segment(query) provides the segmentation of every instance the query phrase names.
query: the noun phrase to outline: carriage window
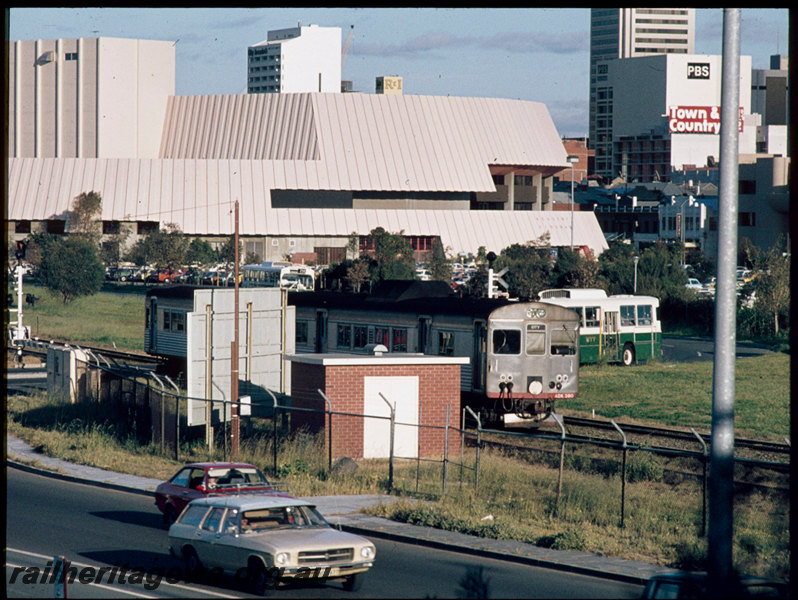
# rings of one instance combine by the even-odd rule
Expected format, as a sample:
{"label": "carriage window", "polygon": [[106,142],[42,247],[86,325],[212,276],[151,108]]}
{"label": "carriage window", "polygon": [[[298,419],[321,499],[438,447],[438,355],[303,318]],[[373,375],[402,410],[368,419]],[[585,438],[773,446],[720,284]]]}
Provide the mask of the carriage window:
{"label": "carriage window", "polygon": [[162,329],[165,331],[171,331],[182,332],[185,328],[185,313],[179,311],[163,310],[163,324]]}
{"label": "carriage window", "polygon": [[599,307],[585,307],[584,324],[585,327],[599,327]]}
{"label": "carriage window", "polygon": [[620,308],[621,326],[635,326],[635,305],[622,305]]}
{"label": "carriage window", "polygon": [[295,328],[295,338],[296,344],[301,345],[308,345],[308,321],[296,321]]}
{"label": "carriage window", "polygon": [[637,319],[639,325],[652,325],[652,305],[637,305]]}
{"label": "carriage window", "polygon": [[407,329],[401,328],[395,328],[393,331],[393,343],[391,347],[391,352],[407,352]]}
{"label": "carriage window", "polygon": [[440,331],[438,334],[439,347],[438,348],[438,354],[442,356],[454,356],[454,333],[450,332]]}
{"label": "carriage window", "polygon": [[387,348],[391,347],[390,346],[390,332],[388,328],[379,327],[375,327],[374,338],[374,343],[383,345]]}
{"label": "carriage window", "polygon": [[498,329],[493,331],[493,354],[520,354],[521,342],[521,331],[518,329]]}
{"label": "carriage window", "polygon": [[539,324],[527,324],[526,349],[526,355],[541,355],[545,353],[545,325]]}
{"label": "carriage window", "polygon": [[354,348],[361,348],[365,347],[368,343],[368,327],[361,325],[353,325],[353,344]]}
{"label": "carriage window", "polygon": [[572,355],[576,354],[576,331],[567,329],[564,324],[551,329],[551,355]]}
{"label": "carriage window", "polygon": [[346,325],[339,324],[337,327],[337,348],[349,349],[351,346],[351,325],[346,324]]}

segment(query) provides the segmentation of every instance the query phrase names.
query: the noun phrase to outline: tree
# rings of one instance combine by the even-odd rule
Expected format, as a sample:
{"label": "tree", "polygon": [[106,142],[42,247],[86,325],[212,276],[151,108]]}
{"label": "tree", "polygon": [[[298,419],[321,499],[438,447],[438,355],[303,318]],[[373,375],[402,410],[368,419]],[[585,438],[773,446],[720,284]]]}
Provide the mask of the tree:
{"label": "tree", "polygon": [[557,288],[603,288],[604,284],[600,276],[600,265],[589,250],[585,253],[567,248],[562,248],[558,253],[557,259],[552,269],[551,275],[553,286]]}
{"label": "tree", "polygon": [[756,294],[755,306],[757,310],[772,316],[774,335],[779,336],[779,315],[790,307],[790,255],[782,254],[783,240],[779,239],[767,252],[756,252],[754,265],[757,274],[753,282],[753,287]]}
{"label": "tree", "polygon": [[[226,239],[224,244],[218,249],[218,255],[220,260],[230,263],[235,263],[236,256],[235,245],[235,236],[231,236]],[[243,241],[239,240],[238,257],[239,255],[239,262],[243,256]]]}
{"label": "tree", "polygon": [[[636,251],[634,247],[629,244],[617,242],[610,244],[609,248],[600,255],[599,260],[601,279],[609,294],[630,294],[634,292],[634,258]],[[638,291],[642,288],[638,285]]]}
{"label": "tree", "polygon": [[186,257],[186,262],[191,263],[207,264],[218,261],[218,254],[214,248],[206,240],[199,238],[193,238],[188,246]]}
{"label": "tree", "polygon": [[68,220],[70,233],[86,237],[96,244],[102,233],[102,224],[101,220],[102,204],[102,198],[100,193],[92,191],[81,193],[74,199]]}
{"label": "tree", "polygon": [[82,237],[68,236],[55,239],[44,244],[40,270],[40,278],[45,287],[55,293],[60,293],[65,304],[77,297],[94,294],[101,289],[104,278],[104,267],[98,256],[96,246],[90,241]]}
{"label": "tree", "polygon": [[372,284],[376,284],[384,280],[410,280],[415,279],[415,264],[412,247],[401,231],[397,234],[390,233],[381,227],[377,227],[369,233],[366,245],[370,250],[372,258],[369,270]]}
{"label": "tree", "polygon": [[513,244],[502,250],[500,255],[494,263],[494,271],[500,271],[506,267],[509,271],[501,278],[508,283],[508,292],[510,296],[525,299],[532,299],[542,290],[551,286],[551,251],[548,234],[545,234],[525,244]]}
{"label": "tree", "polygon": [[102,242],[100,250],[100,256],[102,261],[107,265],[118,265],[122,259],[127,245],[127,241],[130,235],[130,230],[122,228],[118,233],[110,235]]}
{"label": "tree", "polygon": [[435,237],[433,241],[432,257],[428,264],[430,271],[430,275],[432,280],[450,283],[452,278],[452,261],[447,258],[445,251],[439,237]]}
{"label": "tree", "polygon": [[360,292],[363,285],[368,281],[370,276],[369,271],[369,261],[365,258],[353,260],[350,266],[346,270],[346,274],[345,279],[347,283],[356,293]]}
{"label": "tree", "polygon": [[153,231],[136,243],[127,256],[137,264],[151,264],[160,269],[173,269],[185,263],[188,247],[188,241],[178,225],[173,223],[165,223],[163,229]]}

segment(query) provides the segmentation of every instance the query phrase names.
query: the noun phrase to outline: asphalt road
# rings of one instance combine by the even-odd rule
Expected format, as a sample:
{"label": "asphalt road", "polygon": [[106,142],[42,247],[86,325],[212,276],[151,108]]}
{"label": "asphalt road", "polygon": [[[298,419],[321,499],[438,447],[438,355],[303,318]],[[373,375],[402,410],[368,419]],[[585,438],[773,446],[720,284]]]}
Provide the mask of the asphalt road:
{"label": "asphalt road", "polygon": [[[663,362],[689,362],[714,360],[714,339],[693,338],[663,335],[662,340]],[[773,353],[770,349],[759,347],[758,345],[745,342],[739,342],[736,347],[736,358],[743,358]]]}
{"label": "asphalt road", "polygon": [[[209,598],[248,596],[246,587],[230,580],[188,585],[182,578],[182,563],[168,555],[166,531],[150,497],[46,478],[11,468],[7,470],[7,545],[6,588],[8,597],[53,597],[54,586],[41,576],[54,556],[64,556],[78,572],[94,573],[93,584],[81,584],[77,578],[68,590],[71,598],[124,597],[130,596],[160,598],[182,597]],[[281,597],[371,597],[440,598],[465,597],[465,577],[481,573],[481,581],[487,581],[489,598],[632,598],[640,596],[641,586],[494,559],[374,538],[377,549],[376,565],[367,575],[360,592],[344,593],[339,582],[319,583],[277,590],[275,595]],[[86,571],[106,567],[98,582],[99,571]]]}

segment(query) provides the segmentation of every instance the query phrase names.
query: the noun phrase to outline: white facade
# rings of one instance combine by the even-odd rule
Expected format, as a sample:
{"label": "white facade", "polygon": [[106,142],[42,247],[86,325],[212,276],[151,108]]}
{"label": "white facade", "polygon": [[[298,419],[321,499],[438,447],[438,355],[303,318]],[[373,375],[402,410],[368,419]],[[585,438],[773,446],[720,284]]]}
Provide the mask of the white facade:
{"label": "white facade", "polygon": [[175,94],[175,48],[173,42],[99,37],[8,42],[9,73],[8,152],[10,157],[109,158],[156,158],[158,154],[168,98]]}
{"label": "white facade", "polygon": [[[668,54],[647,57],[608,61],[607,86],[612,100],[608,103],[612,127],[612,163],[610,173],[614,175],[622,174],[640,181],[650,181],[688,165],[699,166],[716,163],[719,157],[719,135],[721,92],[721,55],[682,55]],[[743,154],[756,152],[756,138],[760,117],[751,113],[751,56],[740,56],[740,119],[739,152]],[[645,90],[644,102],[640,90]]]}
{"label": "white facade", "polygon": [[300,23],[297,27],[271,31],[268,32],[267,40],[249,47],[248,52],[248,93],[286,93],[319,92],[341,93],[341,29],[337,27],[302,26]]}
{"label": "white facade", "polygon": [[589,137],[591,148],[595,150],[596,172],[610,176],[612,136],[612,124],[608,117],[606,102],[611,99],[606,90],[607,72],[607,61],[659,54],[691,54],[695,52],[695,8],[591,8],[590,41],[590,60]]}

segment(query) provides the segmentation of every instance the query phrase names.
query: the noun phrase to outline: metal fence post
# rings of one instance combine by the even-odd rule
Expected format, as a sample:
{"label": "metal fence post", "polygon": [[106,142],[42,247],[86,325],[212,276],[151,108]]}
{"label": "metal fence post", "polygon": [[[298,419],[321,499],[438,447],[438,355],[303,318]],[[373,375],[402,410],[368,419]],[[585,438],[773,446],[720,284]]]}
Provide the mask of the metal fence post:
{"label": "metal fence post", "polygon": [[481,421],[478,415],[468,406],[465,406],[466,410],[468,410],[477,422],[477,442],[476,447],[475,470],[475,481],[474,485],[475,489],[478,489],[479,473],[480,456],[481,442]]}
{"label": "metal fence post", "polygon": [[[420,473],[420,460],[421,448],[420,437],[421,429],[420,424],[417,428],[419,433],[417,447],[417,454],[416,477],[415,492],[418,493]],[[420,404],[419,409],[419,423],[423,423],[423,408]]]}
{"label": "metal fence post", "polygon": [[388,406],[390,411],[390,434],[389,467],[388,489],[390,492],[393,488],[394,464],[394,440],[395,418],[395,402],[392,406],[382,393],[378,393],[378,394]]}
{"label": "metal fence post", "polygon": [[613,419],[609,420],[621,435],[623,442],[622,449],[623,447],[622,472],[622,483],[621,506],[621,518],[620,527],[624,529],[625,503],[625,495],[626,473],[627,449],[627,440],[625,434]]}
{"label": "metal fence post", "polygon": [[552,411],[551,415],[557,423],[561,430],[561,444],[557,490],[555,502],[555,514],[558,514],[559,510],[559,505],[561,494],[562,483],[564,463],[564,454],[566,433],[561,416],[553,412]]}
{"label": "metal fence post", "polygon": [[693,427],[689,429],[698,440],[702,446],[702,524],[700,536],[704,537],[706,533],[707,513],[707,446],[705,442]]}
{"label": "metal fence post", "polygon": [[328,447],[328,473],[331,469],[332,465],[332,409],[331,402],[325,394],[318,388],[317,391],[325,401],[328,407],[328,425],[327,429]]}

